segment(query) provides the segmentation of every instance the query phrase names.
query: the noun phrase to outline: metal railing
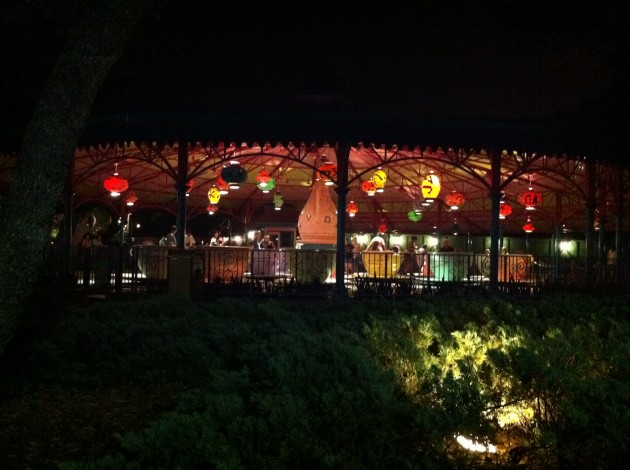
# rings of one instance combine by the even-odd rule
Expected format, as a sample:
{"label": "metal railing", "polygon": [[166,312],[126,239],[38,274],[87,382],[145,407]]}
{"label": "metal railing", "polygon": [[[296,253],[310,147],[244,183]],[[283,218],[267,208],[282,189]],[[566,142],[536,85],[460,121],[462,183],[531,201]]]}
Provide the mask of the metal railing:
{"label": "metal railing", "polygon": [[[246,247],[207,247],[184,250],[155,246],[138,246],[128,247],[112,246],[93,248],[72,247],[68,252],[51,245],[42,268],[42,276],[67,279],[74,289],[83,291],[149,293],[179,292],[200,297],[248,293],[276,296],[332,295],[336,282],[336,250],[291,249],[254,251]],[[490,259],[488,255],[469,252],[423,253],[366,252],[347,254],[345,259],[344,284],[350,297],[375,296],[400,297],[448,292],[487,291],[490,283]],[[628,286],[630,271],[627,261],[620,257],[613,266],[582,258],[548,257],[537,258],[524,254],[499,255],[497,285],[500,292],[530,295],[555,290],[600,289],[613,291]],[[587,279],[588,267],[593,274],[592,280]]]}

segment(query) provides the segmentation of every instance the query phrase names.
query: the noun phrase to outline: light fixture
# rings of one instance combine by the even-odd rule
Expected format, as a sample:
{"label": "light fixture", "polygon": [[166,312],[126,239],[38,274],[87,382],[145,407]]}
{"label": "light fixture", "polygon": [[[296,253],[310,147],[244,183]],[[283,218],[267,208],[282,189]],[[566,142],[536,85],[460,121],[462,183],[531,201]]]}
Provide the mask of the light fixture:
{"label": "light fixture", "polygon": [[274,207],[276,211],[280,211],[284,203],[282,195],[278,192],[274,195],[273,201]]}
{"label": "light fixture", "polygon": [[369,196],[374,196],[376,192],[376,186],[373,179],[371,179],[363,181],[362,186],[362,190]]}
{"label": "light fixture", "polygon": [[214,187],[211,187],[207,194],[210,204],[215,205],[219,203],[221,196],[220,192],[217,187],[213,186]]}
{"label": "light fixture", "polygon": [[240,189],[240,183],[246,182],[247,178],[247,173],[245,169],[237,162],[230,162],[233,163],[228,166],[223,167],[221,171],[221,177],[224,181],[228,183],[230,189]]}
{"label": "light fixture", "polygon": [[349,217],[353,217],[357,214],[358,210],[358,206],[357,205],[354,201],[349,201],[351,202],[347,204],[346,211]]}
{"label": "light fixture", "polygon": [[417,211],[413,210],[408,212],[408,219],[413,222],[417,222],[423,219],[423,214],[421,211]]}
{"label": "light fixture", "polygon": [[334,185],[333,179],[336,179],[337,175],[337,167],[331,163],[324,161],[324,164],[319,167],[319,177],[324,181],[324,185],[329,186]]}
{"label": "light fixture", "polygon": [[380,193],[384,192],[384,188],[387,178],[387,174],[381,169],[377,169],[379,170],[376,170],[372,178],[376,188],[376,192]]}
{"label": "light fixture", "polygon": [[440,182],[439,177],[432,172],[426,176],[422,183],[421,188],[422,195],[424,196],[426,202],[430,203],[434,202],[435,198],[439,195],[440,189]]}
{"label": "light fixture", "polygon": [[537,206],[542,203],[542,193],[534,191],[531,182],[531,177],[530,175],[528,190],[522,193],[518,197],[518,202],[526,207],[524,208],[529,211],[536,210]]}
{"label": "light fixture", "polygon": [[138,198],[135,192],[133,191],[129,191],[125,197],[125,201],[127,206],[132,206],[137,202]]}
{"label": "light fixture", "polygon": [[224,195],[229,194],[229,184],[220,176],[219,176],[216,183],[218,189],[221,195]]}
{"label": "light fixture", "polygon": [[445,196],[445,201],[448,206],[453,210],[458,210],[460,206],[464,204],[465,198],[463,194],[454,190]]}
{"label": "light fixture", "polygon": [[535,232],[535,227],[532,223],[531,220],[532,219],[528,216],[527,220],[524,226],[522,227],[525,232],[528,233],[532,233],[534,230]]}
{"label": "light fixture", "polygon": [[219,208],[218,205],[209,204],[206,209],[208,211],[209,215],[213,215],[217,212]]}
{"label": "light fixture", "polygon": [[120,196],[120,194],[128,189],[129,185],[127,180],[123,178],[118,178],[117,162],[115,165],[115,171],[113,176],[106,179],[103,183],[105,189],[109,191],[112,197],[116,197]]}
{"label": "light fixture", "polygon": [[512,209],[510,205],[506,203],[502,203],[499,207],[499,219],[504,219],[512,213]]}
{"label": "light fixture", "polygon": [[275,188],[275,181],[273,178],[271,179],[265,183],[259,182],[257,186],[264,194],[268,193]]}

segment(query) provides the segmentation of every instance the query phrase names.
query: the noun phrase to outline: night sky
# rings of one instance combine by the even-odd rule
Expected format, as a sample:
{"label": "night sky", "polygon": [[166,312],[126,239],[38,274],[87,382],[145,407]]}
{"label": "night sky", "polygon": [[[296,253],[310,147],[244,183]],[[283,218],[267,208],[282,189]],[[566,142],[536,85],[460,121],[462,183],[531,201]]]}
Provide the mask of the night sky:
{"label": "night sky", "polygon": [[[404,118],[553,122],[564,125],[578,123],[607,131],[616,142],[626,142],[619,136],[627,131],[629,3],[625,2],[505,2],[416,2],[397,7],[389,1],[366,6],[364,2],[339,2],[333,8],[310,2],[295,3],[290,9],[265,3],[233,2],[184,2],[162,2],[143,20],[120,61],[115,65],[94,106],[94,115],[146,112],[272,112],[276,113],[315,112],[347,113]],[[62,41],[58,31],[63,12],[36,7],[26,21],[23,13],[13,13],[11,1],[3,6],[9,13],[2,15],[2,53],[1,110],[4,122],[26,122]]]}

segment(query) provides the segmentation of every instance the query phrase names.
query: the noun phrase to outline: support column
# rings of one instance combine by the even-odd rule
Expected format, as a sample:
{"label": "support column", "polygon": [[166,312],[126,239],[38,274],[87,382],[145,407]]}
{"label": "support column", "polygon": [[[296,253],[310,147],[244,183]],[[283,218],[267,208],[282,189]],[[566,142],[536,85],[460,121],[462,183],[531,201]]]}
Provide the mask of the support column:
{"label": "support column", "polygon": [[347,290],[345,284],[345,248],[346,226],[346,204],[348,189],[348,167],[349,155],[351,146],[346,143],[338,143],[337,146],[337,195],[337,232],[336,255],[336,277],[335,292],[337,297],[342,298],[347,297]]}
{"label": "support column", "polygon": [[177,227],[176,242],[176,247],[179,249],[184,249],[184,245],[186,224],[186,195],[188,187],[188,145],[186,140],[180,140],[178,151],[178,167],[176,187],[177,195],[177,216],[176,223]]}
{"label": "support column", "polygon": [[498,293],[498,277],[499,261],[500,239],[500,229],[499,214],[501,194],[500,188],[501,160],[501,153],[494,152],[491,157],[491,205],[490,262],[489,287],[490,293],[494,295]]}
{"label": "support column", "polygon": [[[594,260],[595,262],[594,251],[594,230],[595,208],[596,204],[595,197],[595,171],[594,164],[590,161],[586,163],[587,179],[587,190],[586,213],[585,242],[585,271],[586,285],[593,285],[595,279]],[[601,229],[601,220],[600,222],[600,231]]]}

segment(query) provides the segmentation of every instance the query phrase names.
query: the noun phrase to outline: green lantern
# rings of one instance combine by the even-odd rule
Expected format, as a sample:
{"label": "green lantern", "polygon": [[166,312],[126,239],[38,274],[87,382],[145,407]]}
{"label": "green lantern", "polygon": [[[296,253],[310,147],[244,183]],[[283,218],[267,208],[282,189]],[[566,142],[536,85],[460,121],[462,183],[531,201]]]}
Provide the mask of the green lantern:
{"label": "green lantern", "polygon": [[422,220],[423,215],[422,212],[410,211],[408,213],[408,217],[410,221],[417,222],[421,220]]}

